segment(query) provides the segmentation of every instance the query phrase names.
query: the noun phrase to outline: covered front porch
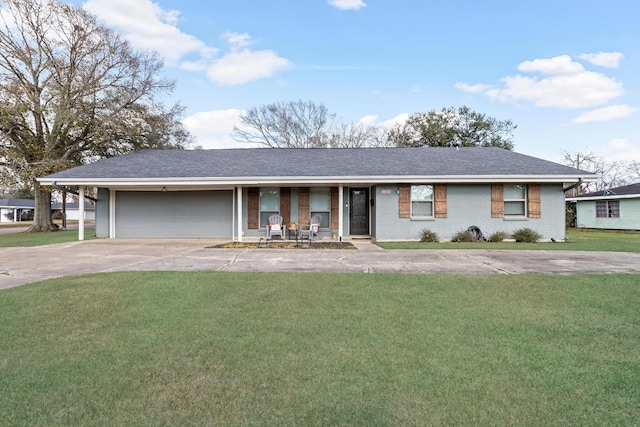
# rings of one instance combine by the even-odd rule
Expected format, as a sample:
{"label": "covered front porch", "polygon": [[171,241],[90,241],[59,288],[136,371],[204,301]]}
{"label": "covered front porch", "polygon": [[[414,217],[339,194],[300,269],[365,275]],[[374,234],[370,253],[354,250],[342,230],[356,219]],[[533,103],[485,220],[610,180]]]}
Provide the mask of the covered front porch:
{"label": "covered front porch", "polygon": [[[98,237],[117,238],[225,238],[235,242],[256,241],[266,237],[266,228],[270,214],[280,214],[283,218],[283,225],[289,229],[294,225],[298,229],[307,225],[312,215],[322,215],[322,222],[318,234],[322,239],[342,241],[350,237],[373,238],[374,200],[372,187],[360,184],[355,185],[273,186],[238,185],[234,186],[194,186],[178,185],[167,182],[163,185],[98,187],[97,191],[98,199],[96,211],[96,233]],[[84,201],[85,187],[79,187],[79,198]],[[79,229],[83,230],[84,216],[80,212]],[[83,233],[79,231],[79,241],[84,239]]]}

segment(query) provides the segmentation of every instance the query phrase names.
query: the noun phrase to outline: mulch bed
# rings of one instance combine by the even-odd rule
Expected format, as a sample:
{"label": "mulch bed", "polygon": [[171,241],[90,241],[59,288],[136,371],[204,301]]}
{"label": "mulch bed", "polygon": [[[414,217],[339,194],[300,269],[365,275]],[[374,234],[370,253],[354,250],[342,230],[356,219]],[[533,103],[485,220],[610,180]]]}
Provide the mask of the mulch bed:
{"label": "mulch bed", "polygon": [[293,249],[357,249],[352,243],[348,242],[326,241],[328,242],[315,241],[310,244],[308,242],[282,241],[271,241],[269,242],[263,241],[261,242],[230,242],[208,247],[211,248],[266,248]]}

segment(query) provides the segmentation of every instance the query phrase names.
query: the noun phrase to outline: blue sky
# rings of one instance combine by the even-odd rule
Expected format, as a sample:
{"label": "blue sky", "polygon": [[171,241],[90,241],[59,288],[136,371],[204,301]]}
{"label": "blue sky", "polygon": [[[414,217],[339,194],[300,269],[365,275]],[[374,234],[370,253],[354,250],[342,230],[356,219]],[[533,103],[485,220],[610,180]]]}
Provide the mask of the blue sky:
{"label": "blue sky", "polygon": [[310,100],[324,105],[345,122],[363,122],[387,126],[411,113],[464,105],[499,119],[511,119],[518,125],[514,139],[518,152],[559,162],[563,150],[572,152],[593,150],[611,160],[640,160],[640,25],[640,6],[634,0],[577,0],[522,2],[492,0],[478,1],[384,0],[220,0],[196,1],[174,0],[90,0],[69,2],[83,6],[125,37],[136,47],[157,50],[165,60],[167,76],[177,82],[172,98],[187,107],[184,122],[205,149],[244,146],[231,140],[230,133],[242,110],[278,101]]}

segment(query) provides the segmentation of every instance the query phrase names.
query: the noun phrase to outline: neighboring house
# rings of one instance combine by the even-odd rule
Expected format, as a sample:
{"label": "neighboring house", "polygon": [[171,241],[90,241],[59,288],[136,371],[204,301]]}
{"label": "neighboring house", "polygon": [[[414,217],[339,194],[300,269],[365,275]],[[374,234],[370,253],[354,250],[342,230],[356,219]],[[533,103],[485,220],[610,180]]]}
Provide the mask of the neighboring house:
{"label": "neighboring house", "polygon": [[34,205],[34,199],[20,199],[10,198],[8,199],[0,199],[0,222],[4,223],[11,222],[29,221],[33,219]]}
{"label": "neighboring house", "polygon": [[608,229],[631,230],[640,230],[640,183],[636,183],[607,190],[589,193],[574,197],[567,198],[567,201],[576,203],[576,224],[578,228],[593,228]]}
{"label": "neighboring house", "polygon": [[[33,199],[0,199],[0,222],[4,223],[9,222],[31,221],[33,218],[35,204]],[[67,203],[66,208],[67,220],[79,220],[79,203]],[[84,207],[84,220],[95,220],[95,206],[90,203],[85,202]],[[57,215],[61,216],[62,207],[62,203],[53,203],[51,206],[54,219]]]}
{"label": "neighboring house", "polygon": [[322,214],[321,237],[337,239],[367,237],[383,240],[419,240],[422,229],[430,229],[446,240],[473,225],[479,227],[486,236],[497,231],[511,232],[524,227],[534,229],[546,239],[562,240],[565,236],[565,184],[596,180],[596,175],[555,163],[497,148],[419,148],[312,149],[144,150],[99,161],[38,179],[43,185],[78,186],[82,195],[86,187],[97,187],[96,232],[98,237],[123,238],[221,238],[239,240],[264,237],[269,215],[282,214],[285,223],[307,223],[314,214]]}
{"label": "neighboring house", "polygon": [[[65,207],[66,217],[67,220],[80,220],[79,203],[75,202],[67,202]],[[84,219],[91,221],[95,220],[95,207],[92,203],[85,202],[83,214],[84,214]],[[62,203],[53,203],[52,208],[54,218],[58,217],[62,218]]]}

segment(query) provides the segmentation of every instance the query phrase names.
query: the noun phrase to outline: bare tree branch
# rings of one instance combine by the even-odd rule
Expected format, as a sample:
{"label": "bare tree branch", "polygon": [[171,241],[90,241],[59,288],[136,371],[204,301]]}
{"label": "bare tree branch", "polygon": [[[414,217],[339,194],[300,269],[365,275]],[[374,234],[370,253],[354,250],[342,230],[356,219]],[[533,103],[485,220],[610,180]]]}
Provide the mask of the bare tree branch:
{"label": "bare tree branch", "polygon": [[598,174],[599,178],[596,182],[586,183],[580,187],[573,190],[570,196],[573,196],[590,192],[605,190],[616,187],[628,184],[630,180],[629,171],[629,166],[626,162],[620,161],[608,161],[604,158],[593,151],[577,152],[562,151],[564,164],[581,170]]}
{"label": "bare tree branch", "polygon": [[325,105],[317,105],[311,101],[298,100],[290,102],[278,102],[249,109],[241,117],[242,127],[234,127],[232,135],[236,141],[262,145],[273,148],[316,148],[329,146],[329,136],[336,115],[329,114]]}
{"label": "bare tree branch", "polygon": [[[192,140],[179,119],[183,109],[178,105],[166,109],[156,98],[173,91],[173,83],[158,76],[163,66],[156,53],[136,51],[116,33],[101,25],[94,16],[83,10],[55,0],[0,0],[0,156],[9,165],[5,168],[22,181],[36,186],[36,214],[34,229],[52,227],[44,190],[37,187],[35,178],[82,164],[89,159],[115,155],[146,147],[184,147]],[[45,209],[41,216],[37,209]]]}

